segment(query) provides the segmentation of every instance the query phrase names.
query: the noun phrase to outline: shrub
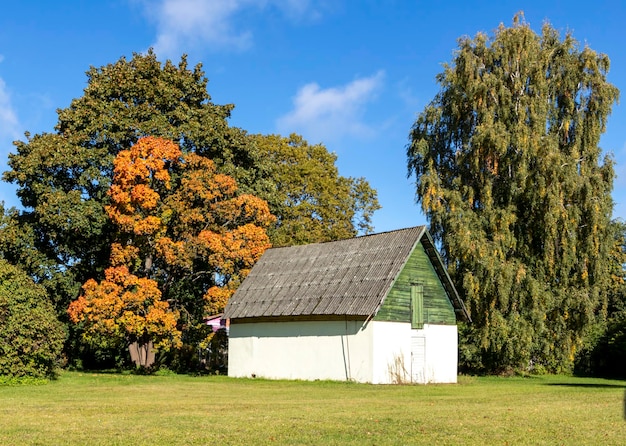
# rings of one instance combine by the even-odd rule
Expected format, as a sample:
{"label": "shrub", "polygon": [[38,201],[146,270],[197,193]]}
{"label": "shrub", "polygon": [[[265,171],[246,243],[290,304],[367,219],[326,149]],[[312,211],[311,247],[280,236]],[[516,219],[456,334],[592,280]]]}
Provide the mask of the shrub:
{"label": "shrub", "polygon": [[54,309],[43,287],[34,283],[22,270],[0,259],[0,375],[14,377],[32,377],[36,378],[53,377],[58,364],[65,337],[63,325],[56,318]]}

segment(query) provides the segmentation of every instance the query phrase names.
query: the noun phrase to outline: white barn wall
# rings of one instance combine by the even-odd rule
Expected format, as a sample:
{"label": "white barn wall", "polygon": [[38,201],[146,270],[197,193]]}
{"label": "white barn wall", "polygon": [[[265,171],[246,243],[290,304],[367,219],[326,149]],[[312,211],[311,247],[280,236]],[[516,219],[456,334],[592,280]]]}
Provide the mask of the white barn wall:
{"label": "white barn wall", "polygon": [[[411,383],[410,382],[425,384],[430,383],[457,383],[458,352],[458,337],[457,326],[445,325],[432,325],[426,324],[423,329],[416,330],[412,329],[409,323],[389,322],[378,321],[373,323],[373,383],[378,384]],[[419,370],[413,369],[415,364],[413,360],[412,341],[413,337],[422,337],[425,349],[423,366]]]}
{"label": "white barn wall", "polygon": [[456,383],[458,370],[458,331],[456,325],[433,325],[425,324],[423,330],[417,330],[423,332],[425,339],[425,358],[424,383]]}
{"label": "white barn wall", "polygon": [[[363,321],[302,321],[290,322],[237,323],[230,326],[228,375],[235,377],[263,377],[273,379],[293,379],[314,380],[318,379],[349,380],[379,384],[408,383],[457,383],[458,335],[456,326],[444,325],[425,325],[423,329],[413,331],[408,323],[371,321],[363,327]],[[412,344],[413,337],[422,337],[425,349],[423,357],[423,368],[414,371]]]}
{"label": "white barn wall", "polygon": [[385,384],[404,383],[411,382],[410,374],[411,356],[410,344],[411,328],[410,323],[382,321],[371,322],[373,333],[373,364],[372,383],[377,384]]}
{"label": "white barn wall", "polygon": [[363,321],[314,321],[239,323],[231,324],[229,335],[229,354],[228,375],[235,377],[249,377],[254,376],[275,379],[293,379],[314,380],[318,379],[341,380],[353,380],[359,382],[372,382],[372,323],[363,327]]}
{"label": "white barn wall", "polygon": [[[423,329],[415,330],[407,323],[380,321],[372,322],[373,328],[373,376],[372,383],[379,384],[409,383],[411,382],[424,384],[431,383],[457,383],[458,352],[458,335],[456,326],[446,325],[435,325],[425,324]],[[418,370],[414,370],[412,343],[412,337],[422,337],[425,349],[423,367]]]}

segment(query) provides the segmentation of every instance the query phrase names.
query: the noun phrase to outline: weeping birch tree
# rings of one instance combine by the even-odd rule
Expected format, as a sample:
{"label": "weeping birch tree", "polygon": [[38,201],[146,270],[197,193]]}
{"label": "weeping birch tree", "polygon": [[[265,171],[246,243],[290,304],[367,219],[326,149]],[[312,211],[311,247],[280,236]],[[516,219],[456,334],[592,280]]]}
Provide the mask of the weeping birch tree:
{"label": "weeping birch tree", "polygon": [[498,372],[510,370],[560,371],[570,369],[586,327],[605,315],[611,266],[610,253],[614,243],[609,228],[612,211],[613,160],[603,154],[598,144],[619,91],[607,81],[609,58],[581,45],[568,33],[562,38],[552,26],[545,23],[539,36],[518,14],[510,27],[501,26],[490,36],[480,33],[473,38],[462,38],[450,64],[436,77],[441,91],[419,115],[412,128],[407,150],[409,175],[416,177],[416,196],[430,224],[430,231],[439,242],[447,264],[471,312],[473,324],[463,330],[461,360],[476,371]]}

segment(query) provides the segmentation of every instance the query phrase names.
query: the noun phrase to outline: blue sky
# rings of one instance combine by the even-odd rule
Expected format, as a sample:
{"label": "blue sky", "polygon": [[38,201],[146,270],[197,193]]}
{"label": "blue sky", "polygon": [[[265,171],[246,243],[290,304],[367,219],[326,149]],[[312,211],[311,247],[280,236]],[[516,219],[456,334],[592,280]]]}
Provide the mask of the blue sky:
{"label": "blue sky", "polygon": [[[572,31],[577,41],[611,57],[609,80],[626,95],[626,6],[620,1],[509,1],[489,2],[485,1],[303,0],[103,0],[25,1],[3,3],[0,19],[0,172],[5,170],[13,139],[24,139],[23,133],[52,132],[57,121],[56,108],[66,108],[72,99],[81,96],[87,80],[85,74],[91,65],[98,67],[153,47],[159,58],[177,60],[186,52],[192,65],[201,61],[209,81],[209,91],[215,104],[235,103],[231,124],[253,133],[300,133],[311,143],[322,143],[339,157],[337,163],[342,176],[365,177],[378,192],[382,207],[373,218],[376,232],[427,223],[414,199],[414,180],[406,177],[406,148],[409,130],[417,115],[439,90],[434,78],[451,59],[458,38],[481,31],[490,33],[501,23],[509,26],[515,13],[523,9],[527,21],[536,32],[546,20],[561,32]],[[615,105],[600,146],[614,155],[618,177],[614,185],[615,217],[626,219],[626,105]],[[0,182],[0,198],[7,206],[19,205],[12,186]]]}

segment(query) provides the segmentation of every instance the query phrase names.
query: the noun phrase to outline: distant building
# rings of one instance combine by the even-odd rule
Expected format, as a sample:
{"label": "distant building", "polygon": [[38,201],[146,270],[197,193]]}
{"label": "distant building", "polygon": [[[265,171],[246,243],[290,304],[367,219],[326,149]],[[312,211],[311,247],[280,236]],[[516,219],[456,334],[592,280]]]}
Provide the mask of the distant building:
{"label": "distant building", "polygon": [[220,329],[224,329],[228,332],[228,321],[224,317],[223,313],[218,313],[220,314],[213,315],[205,318],[205,323],[212,328],[212,332],[216,332]]}

